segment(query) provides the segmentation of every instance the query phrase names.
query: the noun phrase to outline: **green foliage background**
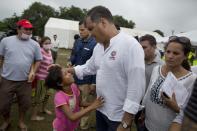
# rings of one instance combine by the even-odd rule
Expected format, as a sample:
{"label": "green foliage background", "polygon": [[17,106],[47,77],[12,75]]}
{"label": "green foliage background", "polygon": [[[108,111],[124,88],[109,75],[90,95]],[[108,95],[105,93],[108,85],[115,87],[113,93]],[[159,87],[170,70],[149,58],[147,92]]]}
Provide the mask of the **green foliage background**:
{"label": "green foliage background", "polygon": [[[11,29],[15,29],[16,27],[16,23],[19,19],[23,19],[24,18],[30,20],[34,26],[34,35],[36,35],[43,36],[44,32],[44,27],[49,18],[52,17],[64,19],[74,20],[79,21],[83,19],[87,12],[87,9],[82,9],[78,7],[73,6],[69,7],[59,7],[59,10],[55,10],[53,7],[43,4],[39,2],[34,2],[34,3],[24,10],[21,16],[17,16],[15,12],[13,15],[13,16],[3,19],[5,20],[0,21],[0,31],[4,31],[5,32]],[[135,23],[131,20],[127,20],[121,16],[115,14],[114,19],[115,24],[117,24],[122,27],[133,28],[135,27]]]}

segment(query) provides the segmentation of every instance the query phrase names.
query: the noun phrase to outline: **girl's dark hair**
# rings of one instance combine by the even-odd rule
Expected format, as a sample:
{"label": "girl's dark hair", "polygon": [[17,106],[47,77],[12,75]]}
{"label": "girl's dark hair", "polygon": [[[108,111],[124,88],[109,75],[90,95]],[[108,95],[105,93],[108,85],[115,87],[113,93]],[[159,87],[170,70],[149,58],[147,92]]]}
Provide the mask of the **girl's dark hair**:
{"label": "girl's dark hair", "polygon": [[171,42],[175,42],[181,44],[183,48],[184,56],[185,54],[186,58],[185,61],[184,59],[181,65],[185,68],[185,69],[190,71],[191,70],[190,65],[188,61],[188,56],[191,50],[192,46],[189,38],[185,37],[172,36],[170,37],[169,38],[169,39],[166,45],[165,46],[165,50],[166,50],[168,46]]}
{"label": "girl's dark hair", "polygon": [[41,38],[41,42],[39,43],[41,48],[42,46],[43,48],[43,44],[46,40],[50,40],[50,41],[52,40],[48,37],[46,36]]}
{"label": "girl's dark hair", "polygon": [[47,71],[49,72],[45,80],[45,85],[49,88],[51,88],[57,90],[62,90],[63,86],[62,88],[63,75],[62,72],[62,68],[59,66],[53,66]]}

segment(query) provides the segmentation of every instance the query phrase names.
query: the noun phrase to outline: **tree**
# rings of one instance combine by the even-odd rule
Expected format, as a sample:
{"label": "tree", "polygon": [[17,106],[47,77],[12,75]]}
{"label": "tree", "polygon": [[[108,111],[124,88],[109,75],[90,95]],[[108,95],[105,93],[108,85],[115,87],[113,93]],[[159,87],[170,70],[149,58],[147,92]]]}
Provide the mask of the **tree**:
{"label": "tree", "polygon": [[160,30],[154,30],[156,31],[152,31],[157,33],[161,36],[164,37],[164,33]]}
{"label": "tree", "polygon": [[7,27],[5,23],[2,21],[0,21],[0,31],[6,31]]}
{"label": "tree", "polygon": [[[59,11],[55,11],[55,9],[47,5],[45,5],[39,2],[35,2],[22,12],[22,16],[17,16],[15,12],[12,17],[4,19],[2,22],[0,20],[0,30],[3,31],[7,31],[10,29],[16,28],[16,22],[20,19],[27,19],[33,24],[34,28],[34,35],[36,35],[43,36],[44,32],[44,27],[49,18],[52,17],[61,18],[66,19],[79,21],[84,19],[84,18],[87,13],[87,9],[80,9],[79,7],[71,6],[70,8],[66,7],[61,7],[60,6]],[[115,24],[117,24],[120,26],[129,28],[133,28],[135,27],[135,23],[132,21],[131,20],[129,21],[125,19],[122,16],[116,15],[114,16],[113,16]]]}
{"label": "tree", "polygon": [[34,34],[36,35],[43,36],[44,32],[44,27],[46,23],[50,17],[56,17],[58,16],[58,12],[55,11],[55,9],[49,6],[43,4],[39,2],[34,2],[28,9],[24,10],[23,14],[22,14],[21,18],[24,18],[30,20],[33,25],[35,29],[34,30]]}
{"label": "tree", "polygon": [[114,23],[117,24],[122,27],[133,28],[135,27],[135,23],[132,21],[131,20],[129,21],[125,19],[121,16],[117,15],[115,15],[114,17],[113,15]]}
{"label": "tree", "polygon": [[15,14],[17,13],[14,13],[12,16],[12,17],[4,19],[4,20],[0,22],[0,30],[3,31],[7,32],[9,30],[15,30],[16,28],[16,22],[21,18]]}
{"label": "tree", "polygon": [[82,11],[80,8],[73,6],[69,7],[71,8],[64,7],[60,7],[60,13],[59,18],[61,18],[66,19],[79,21],[84,19],[85,13],[86,15],[87,10],[83,9]]}

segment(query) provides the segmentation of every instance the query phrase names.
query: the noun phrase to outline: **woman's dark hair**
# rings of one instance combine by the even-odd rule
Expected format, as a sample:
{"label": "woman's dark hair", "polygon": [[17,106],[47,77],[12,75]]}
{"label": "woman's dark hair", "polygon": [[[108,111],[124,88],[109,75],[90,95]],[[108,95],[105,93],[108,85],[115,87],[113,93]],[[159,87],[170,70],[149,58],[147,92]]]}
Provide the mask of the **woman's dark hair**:
{"label": "woman's dark hair", "polygon": [[62,69],[61,67],[56,65],[57,66],[54,66],[50,67],[48,72],[49,72],[45,80],[45,84],[48,88],[52,88],[56,90],[62,90],[63,86],[62,88],[62,84],[63,78]]}
{"label": "woman's dark hair", "polygon": [[185,54],[186,58],[185,61],[184,59],[181,65],[185,68],[185,69],[190,71],[191,70],[190,65],[188,61],[187,55],[188,56],[191,50],[191,48],[192,46],[189,38],[185,37],[172,36],[170,37],[169,38],[169,39],[166,45],[165,46],[165,50],[166,50],[168,46],[171,42],[175,42],[181,44],[183,48],[184,56]]}
{"label": "woman's dark hair", "polygon": [[48,37],[46,36],[41,38],[41,42],[39,43],[41,48],[42,46],[43,48],[43,44],[46,40],[50,40],[50,41],[52,40]]}

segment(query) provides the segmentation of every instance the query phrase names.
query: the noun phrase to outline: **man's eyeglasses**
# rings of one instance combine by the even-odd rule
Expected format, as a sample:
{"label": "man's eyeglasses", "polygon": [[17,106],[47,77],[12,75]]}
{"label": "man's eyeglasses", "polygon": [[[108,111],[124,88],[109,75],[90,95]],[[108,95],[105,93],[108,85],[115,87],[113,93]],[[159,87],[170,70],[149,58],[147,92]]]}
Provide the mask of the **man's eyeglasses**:
{"label": "man's eyeglasses", "polygon": [[182,43],[190,43],[190,39],[186,37],[182,37],[174,36],[170,36],[168,42],[171,42],[176,41]]}

